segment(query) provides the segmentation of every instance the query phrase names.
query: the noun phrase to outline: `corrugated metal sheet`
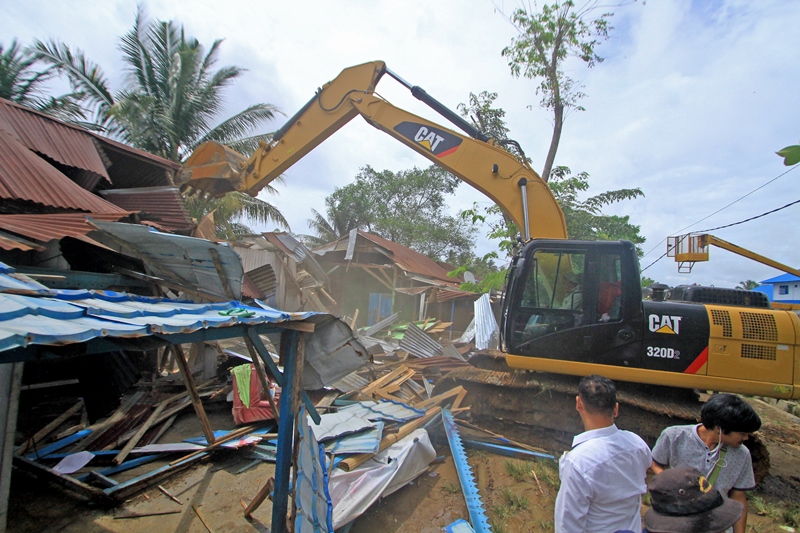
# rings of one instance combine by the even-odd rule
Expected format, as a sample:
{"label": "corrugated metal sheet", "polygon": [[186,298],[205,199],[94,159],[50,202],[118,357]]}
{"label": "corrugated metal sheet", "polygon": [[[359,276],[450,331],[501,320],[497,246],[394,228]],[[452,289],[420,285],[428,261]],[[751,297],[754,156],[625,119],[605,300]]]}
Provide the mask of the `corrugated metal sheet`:
{"label": "corrugated metal sheet", "polygon": [[316,440],[309,424],[304,408],[297,414],[301,419],[297,422],[299,439],[297,464],[296,494],[295,502],[297,509],[294,526],[295,533],[330,533],[334,532],[332,517],[333,506],[328,488],[328,471],[324,449]]}
{"label": "corrugated metal sheet", "polygon": [[68,125],[31,109],[13,103],[4,99],[0,99],[0,129],[6,129],[28,148],[64,165],[87,170],[109,179],[105,166],[94,143],[92,135],[82,129]]}
{"label": "corrugated metal sheet", "polygon": [[357,433],[364,430],[376,427],[371,421],[353,412],[341,411],[343,412],[330,413],[322,414],[320,424],[316,424],[311,426],[312,431],[317,441],[321,443],[327,440],[334,439],[349,434]]}
{"label": "corrugated metal sheet", "polygon": [[388,400],[384,400],[380,402],[368,401],[360,402],[339,408],[340,412],[345,412],[357,414],[361,417],[372,421],[379,420],[383,420],[403,423],[424,416],[426,411],[417,409],[403,403]]}
{"label": "corrugated metal sheet", "polygon": [[480,295],[476,293],[465,291],[450,289],[437,289],[436,292],[436,301],[441,302],[464,298],[473,300],[478,298]]}
{"label": "corrugated metal sheet", "polygon": [[323,284],[327,282],[327,275],[317,262],[314,256],[308,248],[291,234],[284,232],[272,232],[270,233],[263,233],[263,236],[298,263],[302,264],[310,275],[319,282]]}
{"label": "corrugated metal sheet", "polygon": [[[374,252],[376,244],[381,253],[387,257],[386,261],[394,263],[408,274],[415,274],[436,280],[437,283],[444,283],[451,286],[457,287],[460,282],[447,276],[447,270],[429,258],[411,249],[378,236],[359,230],[357,240],[361,241],[356,244],[354,249],[355,253],[353,257],[357,261],[357,254],[362,251]],[[349,235],[313,250],[315,254],[322,256],[332,252],[344,253],[343,260],[349,254],[352,241]],[[429,280],[424,280],[428,283],[433,283]]]}
{"label": "corrugated metal sheet", "polygon": [[115,189],[100,192],[101,196],[115,205],[127,211],[139,211],[142,219],[155,221],[163,228],[169,231],[185,231],[193,229],[195,225],[185,205],[184,199],[177,187],[140,187],[131,189]]}
{"label": "corrugated metal sheet", "polygon": [[252,280],[246,272],[243,277],[242,292],[243,297],[253,299],[264,299],[267,297]]}
{"label": "corrugated metal sheet", "polygon": [[268,264],[265,264],[255,269],[248,271],[247,275],[259,289],[265,294],[269,294],[274,292],[276,287],[276,276],[272,266]]}
{"label": "corrugated metal sheet", "polygon": [[440,344],[432,339],[423,331],[412,323],[409,323],[402,340],[400,342],[400,348],[415,356],[425,358],[439,356],[443,355],[442,348]]}
{"label": "corrugated metal sheet", "polygon": [[79,210],[90,212],[122,212],[122,209],[82,188],[30,150],[11,133],[3,129],[0,123],[0,198],[29,201],[50,207]]}
{"label": "corrugated metal sheet", "polygon": [[499,339],[499,327],[491,307],[489,294],[485,293],[479,299],[474,302],[475,320],[475,344],[477,349],[497,348]]}
{"label": "corrugated metal sheet", "polygon": [[359,390],[369,385],[370,381],[360,376],[356,372],[352,372],[332,384],[331,386],[342,392],[351,392],[355,390]]}
{"label": "corrugated metal sheet", "polygon": [[216,250],[231,289],[235,298],[240,298],[243,272],[240,258],[230,246],[215,243],[202,239],[158,232],[142,225],[103,222],[95,221],[99,233],[112,235],[116,241],[122,240],[129,244],[136,252],[137,256],[146,260],[155,275],[181,282],[189,287],[195,287],[222,296],[227,294],[223,287],[212,257],[210,250]]}
{"label": "corrugated metal sheet", "polygon": [[123,211],[113,213],[70,213],[56,214],[0,215],[0,228],[6,231],[20,235],[41,242],[45,242],[70,237],[80,238],[95,229],[87,223],[87,218],[103,221],[114,222],[126,217],[131,213]]}
{"label": "corrugated metal sheet", "polygon": [[120,188],[175,186],[173,177],[180,168],[180,164],[95,134],[92,134],[100,152],[109,162],[108,171],[114,186]]}

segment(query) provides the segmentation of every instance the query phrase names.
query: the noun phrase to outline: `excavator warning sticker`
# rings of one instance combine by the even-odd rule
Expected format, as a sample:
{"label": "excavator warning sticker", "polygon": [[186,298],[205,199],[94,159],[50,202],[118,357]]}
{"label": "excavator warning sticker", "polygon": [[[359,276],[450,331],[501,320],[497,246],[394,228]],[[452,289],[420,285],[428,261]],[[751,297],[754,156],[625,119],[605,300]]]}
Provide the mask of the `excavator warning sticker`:
{"label": "excavator warning sticker", "polygon": [[445,130],[423,124],[410,122],[402,122],[393,129],[419,146],[441,158],[456,151],[461,143],[462,139]]}
{"label": "excavator warning sticker", "polygon": [[650,314],[648,317],[648,322],[649,330],[655,333],[676,334],[676,335],[680,333],[680,323],[683,317],[679,316]]}

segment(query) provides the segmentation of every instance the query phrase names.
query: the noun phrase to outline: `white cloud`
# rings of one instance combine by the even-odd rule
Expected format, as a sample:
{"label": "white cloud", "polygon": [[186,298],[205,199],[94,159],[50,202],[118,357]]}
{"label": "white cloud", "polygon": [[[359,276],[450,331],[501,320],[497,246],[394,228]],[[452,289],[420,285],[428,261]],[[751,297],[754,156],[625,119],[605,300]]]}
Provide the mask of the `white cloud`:
{"label": "white cloud", "polygon": [[[800,139],[796,120],[800,114],[796,52],[800,47],[800,4],[776,0],[695,2],[667,0],[621,7],[613,19],[611,37],[600,49],[607,60],[591,70],[570,66],[570,73],[584,84],[586,112],[573,113],[567,121],[557,162],[591,174],[592,193],[620,187],[641,187],[647,197],[611,208],[615,214],[629,214],[647,238],[646,249],[737,199],[786,170],[773,152]],[[226,113],[232,114],[255,102],[275,103],[290,117],[321,85],[348,66],[382,58],[401,77],[422,87],[452,109],[471,92],[497,91],[512,133],[540,169],[552,133],[549,115],[536,107],[535,81],[513,78],[500,52],[516,32],[494,6],[512,10],[516,3],[485,0],[323,1],[289,2],[238,0],[223,2],[176,0],[145,4],[151,18],[179,21],[205,45],[224,37],[220,65],[237,64],[249,70],[229,93]],[[284,211],[294,231],[303,232],[312,208],[324,211],[324,199],[335,187],[349,183],[363,165],[398,171],[428,162],[357,118],[288,171],[280,196],[266,198]],[[137,0],[77,0],[69,3],[47,0],[5,5],[0,42],[55,37],[83,50],[106,70],[115,88],[123,86],[117,39],[132,26]],[[755,221],[716,232],[720,237],[791,265],[800,265],[798,205]],[[668,284],[697,282],[727,287],[745,279],[765,279],[778,273],[720,250],[712,250],[712,262],[696,266],[692,276],[678,275],[676,266],[663,259],[644,274]],[[705,229],[743,220],[800,198],[800,187],[794,171],[691,229]],[[442,122],[391,79],[382,81],[377,90],[397,106]],[[462,185],[456,203],[462,208],[486,199]],[[643,267],[664,253],[663,244],[642,260]]]}

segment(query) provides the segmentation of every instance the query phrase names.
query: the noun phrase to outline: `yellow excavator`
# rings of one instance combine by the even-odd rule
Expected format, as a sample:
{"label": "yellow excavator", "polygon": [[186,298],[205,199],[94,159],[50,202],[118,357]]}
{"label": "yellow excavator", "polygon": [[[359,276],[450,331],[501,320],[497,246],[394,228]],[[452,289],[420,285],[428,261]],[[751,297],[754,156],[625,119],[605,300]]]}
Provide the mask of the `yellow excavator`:
{"label": "yellow excavator", "polygon": [[[502,312],[502,351],[472,357],[484,369],[468,368],[447,376],[447,382],[485,390],[473,396],[472,413],[546,428],[547,434],[572,434],[581,431],[576,418],[555,407],[555,395],[564,395],[568,409],[573,410],[576,377],[596,373],[631,384],[630,390],[619,389],[624,418],[651,443],[666,424],[695,419],[698,409],[674,394],[677,389],[723,391],[780,398],[800,398],[800,318],[795,313],[771,309],[764,293],[707,287],[693,291],[693,301],[642,301],[640,270],[635,246],[628,241],[596,242],[569,240],[563,214],[547,183],[522,159],[503,148],[507,141],[490,138],[418,87],[408,83],[378,60],[348,68],[316,92],[314,97],[248,159],[215,142],[202,145],[187,160],[179,178],[184,192],[216,196],[235,190],[254,195],[357,115],[485,194],[521,229],[525,243],[510,267]],[[375,93],[382,76],[390,76],[461,131],[455,131],[394,106]]]}

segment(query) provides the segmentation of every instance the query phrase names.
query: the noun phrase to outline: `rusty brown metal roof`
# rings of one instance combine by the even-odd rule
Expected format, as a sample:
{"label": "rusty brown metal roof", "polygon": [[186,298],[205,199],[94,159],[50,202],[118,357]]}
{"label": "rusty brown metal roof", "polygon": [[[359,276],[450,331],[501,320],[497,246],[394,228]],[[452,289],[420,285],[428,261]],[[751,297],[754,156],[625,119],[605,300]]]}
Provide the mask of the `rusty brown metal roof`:
{"label": "rusty brown metal roof", "polygon": [[49,207],[87,211],[110,213],[123,210],[82,188],[22,144],[11,132],[4,130],[0,123],[0,198],[31,201]]}
{"label": "rusty brown metal roof", "polygon": [[192,220],[186,207],[184,199],[177,187],[141,187],[130,189],[115,189],[100,192],[101,196],[115,205],[127,211],[139,211],[142,220],[157,222],[160,227],[168,231],[191,231],[196,225]]}
{"label": "rusty brown metal roof", "polygon": [[0,229],[15,234],[40,242],[46,242],[67,237],[82,238],[95,229],[87,222],[87,218],[92,218],[103,221],[115,222],[132,214],[123,210],[115,213],[89,213],[35,214],[9,215],[0,215]]}
{"label": "rusty brown metal roof", "polygon": [[13,103],[4,99],[0,99],[0,128],[9,131],[27,148],[61,164],[90,171],[109,180],[108,173],[91,134],[80,128],[71,126],[33,110]]}
{"label": "rusty brown metal roof", "polygon": [[457,282],[452,278],[447,276],[447,271],[434,261],[420,253],[384,238],[359,230],[358,235],[391,252],[391,258],[399,267],[408,272],[434,278],[452,284]]}
{"label": "rusty brown metal roof", "polygon": [[95,138],[104,158],[108,160],[109,165],[108,170],[114,188],[134,188],[143,187],[174,186],[173,176],[181,168],[180,164],[129,146],[94,133],[89,133]]}

